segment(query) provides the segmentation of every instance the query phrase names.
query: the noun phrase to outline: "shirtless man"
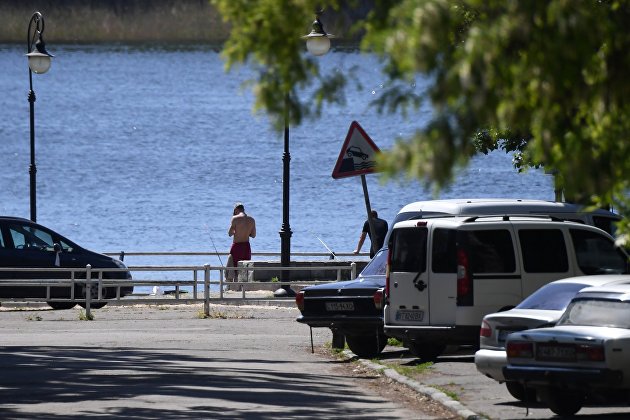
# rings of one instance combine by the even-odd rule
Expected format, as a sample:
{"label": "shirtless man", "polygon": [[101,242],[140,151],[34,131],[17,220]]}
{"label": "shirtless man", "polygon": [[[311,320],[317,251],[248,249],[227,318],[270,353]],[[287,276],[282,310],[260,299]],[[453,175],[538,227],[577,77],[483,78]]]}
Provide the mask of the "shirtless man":
{"label": "shirtless man", "polygon": [[[228,231],[228,235],[233,238],[233,243],[230,250],[230,258],[231,262],[228,262],[228,266],[238,266],[238,262],[242,260],[251,260],[251,249],[249,241],[249,237],[254,238],[256,235],[255,219],[245,213],[244,205],[241,203],[237,203],[234,208],[230,226]],[[233,272],[228,275],[228,277],[233,278],[234,274]]]}

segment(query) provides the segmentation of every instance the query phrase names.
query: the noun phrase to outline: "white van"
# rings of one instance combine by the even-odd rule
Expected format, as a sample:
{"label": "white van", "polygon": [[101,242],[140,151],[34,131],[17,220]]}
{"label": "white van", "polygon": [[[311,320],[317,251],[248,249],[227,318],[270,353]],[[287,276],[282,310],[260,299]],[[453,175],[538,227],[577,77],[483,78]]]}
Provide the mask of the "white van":
{"label": "white van", "polygon": [[393,227],[398,221],[452,215],[489,215],[496,214],[547,215],[558,219],[573,221],[595,226],[613,235],[615,231],[615,223],[621,219],[619,215],[603,209],[597,209],[593,211],[585,211],[584,206],[571,203],[529,199],[479,198],[472,199],[450,199],[421,201],[410,203],[401,208],[390,227]]}
{"label": "white van", "polygon": [[628,257],[622,249],[616,248],[612,236],[597,228],[580,223],[555,221],[551,217],[507,215],[503,216],[440,217],[405,221],[394,224],[389,240],[389,260],[385,294],[384,330],[387,335],[401,339],[414,354],[425,359],[432,359],[441,353],[447,344],[478,344],[480,322],[485,314],[512,308],[524,298],[543,285],[557,279],[579,275],[628,272]]}

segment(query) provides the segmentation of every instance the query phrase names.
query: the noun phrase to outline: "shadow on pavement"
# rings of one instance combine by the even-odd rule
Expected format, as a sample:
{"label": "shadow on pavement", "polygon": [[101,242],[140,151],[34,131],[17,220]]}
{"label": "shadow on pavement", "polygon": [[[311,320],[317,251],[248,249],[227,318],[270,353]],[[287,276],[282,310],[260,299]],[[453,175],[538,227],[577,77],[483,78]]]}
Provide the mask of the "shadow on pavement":
{"label": "shadow on pavement", "polygon": [[[371,400],[358,390],[341,387],[327,374],[318,375],[295,372],[289,375],[268,368],[270,364],[294,363],[290,361],[264,360],[236,360],[242,368],[235,367],[233,359],[203,357],[203,349],[196,355],[184,355],[176,349],[97,348],[81,347],[38,347],[13,346],[0,348],[0,410],[3,418],[18,419],[69,419],[111,417],[142,419],[243,418],[334,417],[338,418],[371,415],[378,418],[392,418],[379,402]],[[56,407],[54,415],[41,409],[45,404]],[[368,405],[369,409],[350,409],[355,402]]]}

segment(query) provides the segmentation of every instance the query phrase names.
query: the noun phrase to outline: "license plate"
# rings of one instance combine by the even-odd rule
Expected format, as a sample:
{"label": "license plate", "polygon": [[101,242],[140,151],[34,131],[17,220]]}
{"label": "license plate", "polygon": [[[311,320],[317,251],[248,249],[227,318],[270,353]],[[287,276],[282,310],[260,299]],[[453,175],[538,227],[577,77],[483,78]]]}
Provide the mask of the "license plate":
{"label": "license plate", "polygon": [[536,359],[546,361],[572,361],[576,359],[575,347],[571,345],[549,344],[538,344],[536,347]]}
{"label": "license plate", "polygon": [[325,305],[327,311],[354,311],[354,303],[352,302],[326,302]]}
{"label": "license plate", "polygon": [[396,313],[396,321],[414,321],[419,322],[423,321],[424,315],[424,311],[420,310],[398,310]]}

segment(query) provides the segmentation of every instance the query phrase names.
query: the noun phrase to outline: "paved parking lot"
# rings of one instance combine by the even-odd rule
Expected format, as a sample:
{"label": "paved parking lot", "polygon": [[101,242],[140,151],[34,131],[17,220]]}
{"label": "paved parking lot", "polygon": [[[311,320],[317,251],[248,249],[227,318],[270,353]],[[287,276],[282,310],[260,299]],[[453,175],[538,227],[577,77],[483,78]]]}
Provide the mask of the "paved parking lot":
{"label": "paved parking lot", "polygon": [[[128,307],[110,306],[94,312],[94,321],[79,321],[80,309],[55,311],[47,310],[0,310],[0,418],[5,419],[67,419],[93,417],[148,419],[289,418],[435,418],[431,415],[411,410],[401,404],[385,399],[368,387],[359,387],[355,378],[344,376],[334,361],[310,352],[308,329],[294,321],[298,310],[291,308],[212,306],[212,318],[200,319],[202,305],[155,306],[137,305]],[[315,332],[315,344],[321,346],[329,338],[326,330]]]}
{"label": "paved parking lot", "polygon": [[[94,321],[80,321],[81,308],[63,311],[44,309],[21,310],[0,307],[0,371],[0,412],[3,419],[110,417],[147,419],[160,418],[369,418],[443,418],[385,398],[364,385],[375,380],[376,374],[365,378],[360,382],[340,371],[336,360],[310,352],[309,328],[294,321],[298,310],[290,307],[212,305],[210,319],[201,319],[203,305],[184,305],[148,305],[110,306],[94,311]],[[425,372],[414,376],[417,383],[447,391],[472,412],[491,419],[541,419],[554,417],[551,411],[538,405],[528,408],[511,398],[505,387],[477,373],[471,349],[452,349]],[[630,417],[630,407],[585,407],[579,414],[588,418],[624,419]],[[387,347],[379,364],[413,366],[419,362],[403,348]],[[313,329],[315,346],[323,346],[332,339],[328,329]]]}

